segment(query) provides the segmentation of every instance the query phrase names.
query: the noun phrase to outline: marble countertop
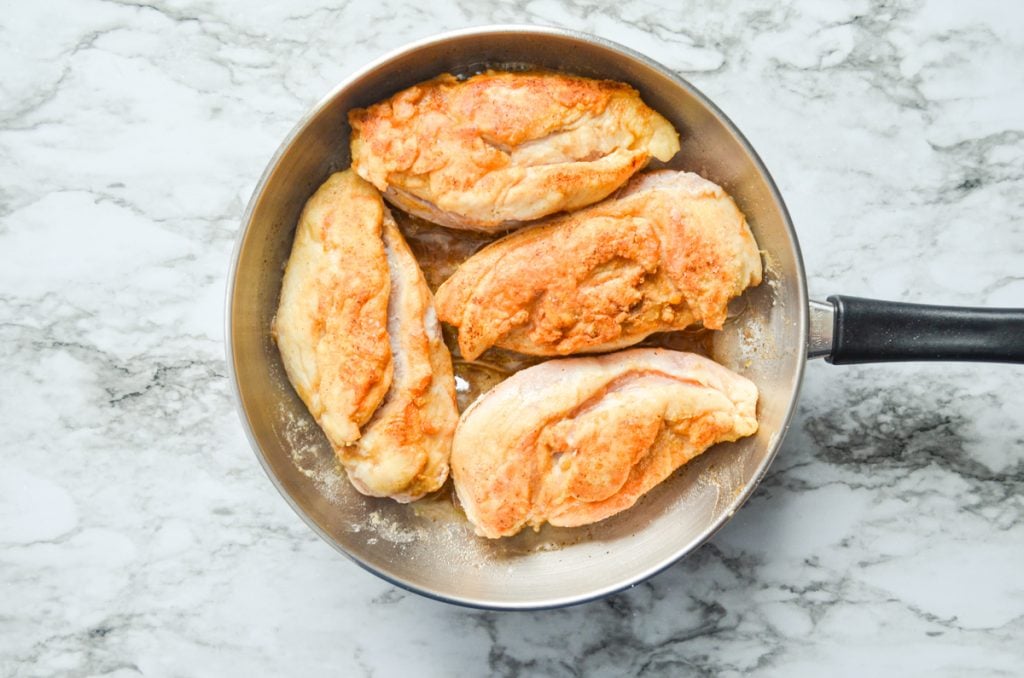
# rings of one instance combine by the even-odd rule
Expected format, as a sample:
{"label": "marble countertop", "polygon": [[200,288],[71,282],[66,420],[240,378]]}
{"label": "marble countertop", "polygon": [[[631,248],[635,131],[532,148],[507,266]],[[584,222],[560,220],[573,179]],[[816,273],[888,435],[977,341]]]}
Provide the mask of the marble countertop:
{"label": "marble countertop", "polygon": [[636,48],[683,74],[717,102],[748,136],[779,183],[796,223],[815,297],[838,293],[937,303],[1024,307],[1024,7],[1009,2],[628,2],[428,3],[399,0],[304,1],[276,4],[219,0],[52,0],[6,5],[0,23],[0,421],[4,433],[0,492],[0,676],[320,675],[383,676],[779,675],[1020,675],[1024,652],[1024,366],[934,364],[836,367],[817,361],[808,367],[799,414],[775,464],[752,500],[710,543],[668,571],[625,593],[574,608],[526,614],[463,610],[398,590],[349,563],[313,534],[280,498],[254,459],[232,405],[224,362],[222,304],[229,257],[249,193],[280,140],[308,107],[346,74],[393,47],[442,30],[494,22],[525,22],[583,29]]}

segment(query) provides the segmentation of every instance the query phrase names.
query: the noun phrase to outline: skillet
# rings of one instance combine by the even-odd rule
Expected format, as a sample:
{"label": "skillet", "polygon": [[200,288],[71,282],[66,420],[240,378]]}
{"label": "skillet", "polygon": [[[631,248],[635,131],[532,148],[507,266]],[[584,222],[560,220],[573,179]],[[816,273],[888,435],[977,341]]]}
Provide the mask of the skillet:
{"label": "skillet", "polygon": [[[490,26],[453,32],[413,43],[377,60],[337,86],[296,125],[271,160],[250,199],[235,248],[227,289],[227,362],[240,417],[260,463],[287,502],[319,536],[365,569],[405,589],[452,603],[492,609],[533,609],[581,603],[635,585],[684,557],[712,536],[752,494],[777,452],[794,413],[806,358],[823,358],[835,364],[900,360],[962,360],[1024,362],[1024,311],[1017,309],[970,309],[913,305],[839,296],[809,302],[797,236],[776,186],[757,154],[723,113],[687,81],[642,55],[601,38],[566,30],[521,26]],[[714,335],[709,351],[717,361],[753,380],[759,386],[759,431],[754,437],[712,448],[649,493],[632,509],[585,529],[546,528],[497,541],[478,539],[444,494],[406,506],[357,494],[337,468],[329,445],[288,382],[269,331],[297,219],[305,201],[331,172],[349,166],[347,113],[444,72],[467,74],[489,67],[517,68],[525,65],[627,82],[639,90],[645,102],[670,120],[681,134],[682,150],[667,166],[697,172],[724,187],[743,210],[764,253],[765,281],[745,293],[732,321]]]}

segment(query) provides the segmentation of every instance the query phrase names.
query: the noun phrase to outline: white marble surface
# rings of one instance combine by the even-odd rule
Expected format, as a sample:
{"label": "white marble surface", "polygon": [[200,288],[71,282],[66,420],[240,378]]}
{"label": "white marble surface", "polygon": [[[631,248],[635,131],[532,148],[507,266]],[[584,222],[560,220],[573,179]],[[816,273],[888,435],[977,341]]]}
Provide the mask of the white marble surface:
{"label": "white marble surface", "polygon": [[513,21],[569,26],[623,42],[680,71],[720,104],[758,148],[783,190],[801,235],[812,291],[951,303],[1024,306],[1024,9],[1012,2],[623,2],[429,3],[406,0],[304,1],[276,5],[223,0],[3,2],[0,17],[0,446],[0,675],[344,675],[348,676],[707,675],[1019,675],[1024,665],[1024,367],[935,365],[809,368],[798,418],[774,468],[751,502],[709,545],[652,581],[606,600],[560,611],[502,614],[458,609],[397,590],[345,561],[310,532],[273,490],[248,447],[230,401],[223,357],[222,297],[230,250],[248,194],[279,141],[310,104],[360,64],[413,38],[467,25]]}

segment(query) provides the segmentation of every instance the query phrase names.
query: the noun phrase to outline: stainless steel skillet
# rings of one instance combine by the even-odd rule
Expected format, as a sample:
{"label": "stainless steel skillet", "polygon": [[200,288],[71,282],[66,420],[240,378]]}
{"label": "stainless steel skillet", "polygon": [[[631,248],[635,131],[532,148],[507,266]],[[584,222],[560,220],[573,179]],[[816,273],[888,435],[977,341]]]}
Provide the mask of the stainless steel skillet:
{"label": "stainless steel skillet", "polygon": [[[405,588],[446,601],[477,607],[519,609],[562,606],[596,598],[640,582],[691,552],[718,530],[753,492],[779,448],[795,407],[806,358],[822,356],[834,363],[913,359],[1024,361],[1024,312],[1017,310],[968,310],[890,304],[836,296],[830,302],[809,302],[797,238],[780,195],[758,156],[728,119],[689,83],[638,53],[596,37],[568,31],[524,26],[494,26],[458,31],[414,43],[371,64],[341,84],[309,112],[285,139],[253,192],[237,242],[227,292],[228,365],[244,427],[264,469],[289,504],[322,538],[366,569]],[[288,383],[269,332],[296,220],[304,202],[331,171],[348,166],[346,113],[443,72],[468,73],[483,67],[524,64],[628,82],[640,91],[645,101],[672,121],[683,137],[682,151],[670,166],[697,172],[725,187],[744,211],[765,254],[766,282],[747,293],[736,318],[715,336],[712,352],[718,361],[754,380],[761,392],[758,435],[737,443],[715,447],[654,490],[631,510],[586,529],[546,529],[497,542],[476,538],[443,497],[407,506],[360,496],[337,471],[330,448]]]}

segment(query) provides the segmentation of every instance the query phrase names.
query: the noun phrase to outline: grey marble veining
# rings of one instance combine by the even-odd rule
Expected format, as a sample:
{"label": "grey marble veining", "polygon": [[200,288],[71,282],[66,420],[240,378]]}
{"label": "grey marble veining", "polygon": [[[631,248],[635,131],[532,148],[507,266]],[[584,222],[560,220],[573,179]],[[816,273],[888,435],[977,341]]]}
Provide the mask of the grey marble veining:
{"label": "grey marble veining", "polygon": [[845,293],[926,302],[1024,307],[1024,10],[1010,2],[526,2],[305,1],[277,5],[208,0],[149,3],[118,0],[5,4],[0,25],[0,417],[4,432],[0,489],[0,675],[79,675],[553,675],[1020,675],[1024,661],[1024,367],[980,365],[809,366],[798,417],[773,469],[753,499],[711,543],[658,577],[609,599],[565,610],[503,614],[457,609],[395,589],[345,561],[309,531],[278,496],[253,459],[230,402],[223,358],[222,299],[230,250],[247,197],[277,144],[308,106],[345,75],[389,49],[441,30],[492,22],[542,23],[590,31],[638,49],[690,78],[735,120],[770,167],[795,217],[814,295]]}

